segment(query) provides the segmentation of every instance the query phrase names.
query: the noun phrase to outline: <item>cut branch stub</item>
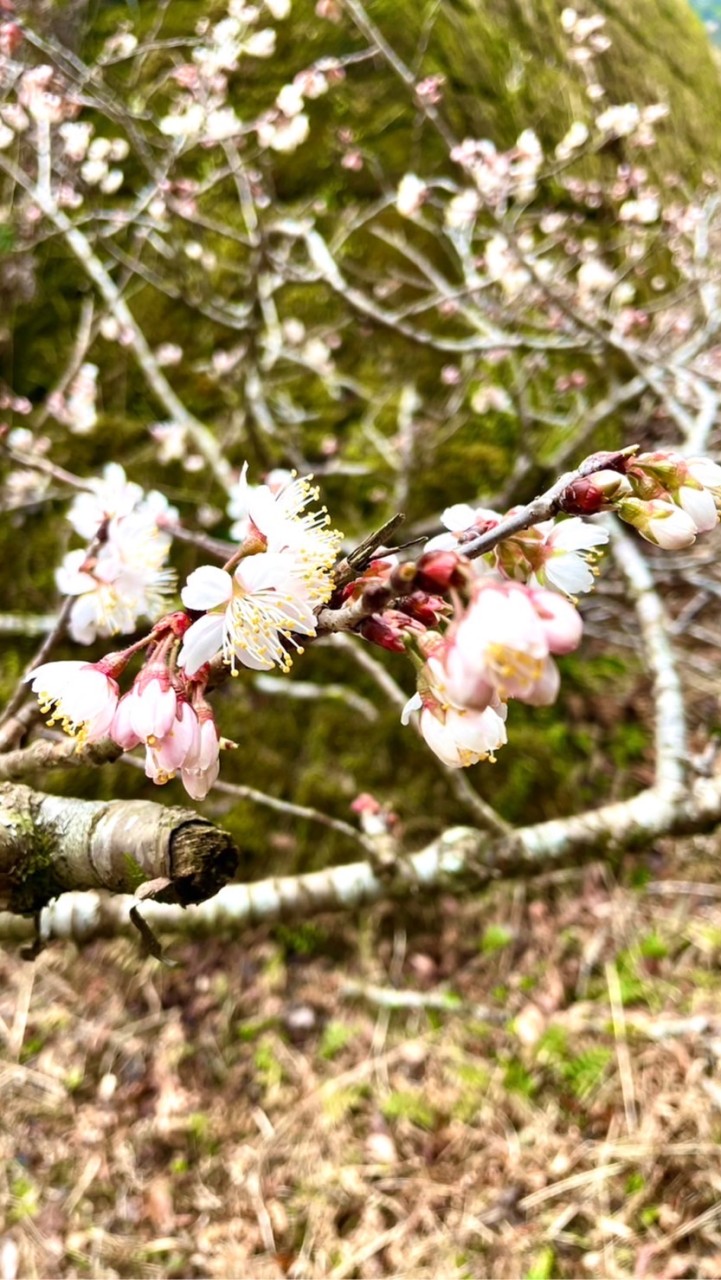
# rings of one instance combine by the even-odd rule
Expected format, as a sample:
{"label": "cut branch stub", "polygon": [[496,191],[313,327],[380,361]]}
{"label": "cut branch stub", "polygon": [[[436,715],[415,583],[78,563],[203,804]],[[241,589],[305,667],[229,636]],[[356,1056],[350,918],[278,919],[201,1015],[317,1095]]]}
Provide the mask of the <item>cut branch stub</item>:
{"label": "cut branch stub", "polygon": [[216,893],[231,877],[237,868],[238,851],[231,837],[192,811],[176,807],[168,808],[149,801],[93,802],[38,793],[24,786],[10,784],[0,787],[0,908],[21,913],[35,913],[54,897],[68,890],[104,888],[116,893],[134,893],[144,882],[161,879],[168,881],[162,900],[185,906],[202,901]]}

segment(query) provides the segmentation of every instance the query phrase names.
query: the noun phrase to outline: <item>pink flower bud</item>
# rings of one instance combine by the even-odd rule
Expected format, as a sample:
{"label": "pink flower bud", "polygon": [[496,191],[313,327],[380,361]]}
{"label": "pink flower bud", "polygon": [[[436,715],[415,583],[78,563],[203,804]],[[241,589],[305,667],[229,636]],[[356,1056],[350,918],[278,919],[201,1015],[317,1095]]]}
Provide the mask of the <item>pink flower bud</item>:
{"label": "pink flower bud", "polygon": [[110,731],[111,738],[125,751],[129,751],[139,744],[141,740],[132,727],[130,716],[132,701],[132,693],[126,693],[119,700]]}
{"label": "pink flower bud", "polygon": [[131,727],[141,741],[152,747],[170,731],[176,714],[177,700],[175,691],[171,684],[168,671],[163,662],[150,662],[144,667],[136,678],[132,689],[129,716]]}
{"label": "pink flower bud", "polygon": [[392,652],[402,653],[406,651],[406,636],[413,634],[422,634],[425,630],[424,625],[398,610],[387,610],[380,614],[375,614],[363,620],[357,629],[368,641]]}
{"label": "pink flower bud", "polygon": [[216,726],[212,717],[212,713],[207,704],[203,703],[197,706],[199,729],[194,747],[184,760],[181,770],[181,780],[188,794],[197,801],[205,798],[217,779],[219,771],[219,760],[220,742]]}
{"label": "pink flower bud", "polygon": [[415,591],[402,601],[399,607],[401,612],[405,613],[426,628],[435,628],[441,619],[447,616],[450,611],[450,606],[440,596],[428,594],[424,591]]}

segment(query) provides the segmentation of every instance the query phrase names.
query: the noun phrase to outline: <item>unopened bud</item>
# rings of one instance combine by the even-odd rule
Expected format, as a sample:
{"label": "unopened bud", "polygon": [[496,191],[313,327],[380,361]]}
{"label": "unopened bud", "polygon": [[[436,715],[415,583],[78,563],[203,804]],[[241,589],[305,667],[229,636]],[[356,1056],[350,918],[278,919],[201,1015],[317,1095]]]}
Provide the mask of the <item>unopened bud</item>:
{"label": "unopened bud", "polygon": [[447,616],[451,607],[442,597],[419,591],[415,591],[404,600],[400,606],[400,610],[426,627],[435,628],[441,619]]}
{"label": "unopened bud", "polygon": [[472,575],[471,565],[467,558],[456,552],[448,550],[429,551],[421,556],[416,565],[416,584],[420,589],[431,593],[448,591],[452,587],[462,587],[467,583]]}
{"label": "unopened bud", "polygon": [[608,509],[621,499],[632,496],[633,490],[626,476],[615,470],[602,470],[572,482],[565,490],[559,502],[559,509],[571,515],[592,515]]}
{"label": "unopened bud", "polygon": [[375,614],[363,620],[356,630],[368,641],[392,652],[406,653],[406,637],[413,634],[423,634],[425,630],[424,626],[407,615],[396,610],[387,610],[381,614]]}
{"label": "unopened bud", "polygon": [[642,501],[636,498],[630,498],[623,501],[618,505],[617,512],[621,519],[635,527],[641,536],[648,541],[666,550],[680,550],[692,545],[696,539],[697,526],[691,517],[681,508],[663,500]]}
{"label": "unopened bud", "polygon": [[405,594],[414,588],[417,575],[417,569],[416,564],[411,561],[408,561],[394,566],[390,575],[390,583],[395,593],[400,594]]}
{"label": "unopened bud", "polygon": [[187,613],[181,610],[179,610],[163,616],[153,627],[153,635],[158,638],[163,635],[167,634],[171,634],[176,637],[181,638],[189,628],[191,624],[191,620]]}

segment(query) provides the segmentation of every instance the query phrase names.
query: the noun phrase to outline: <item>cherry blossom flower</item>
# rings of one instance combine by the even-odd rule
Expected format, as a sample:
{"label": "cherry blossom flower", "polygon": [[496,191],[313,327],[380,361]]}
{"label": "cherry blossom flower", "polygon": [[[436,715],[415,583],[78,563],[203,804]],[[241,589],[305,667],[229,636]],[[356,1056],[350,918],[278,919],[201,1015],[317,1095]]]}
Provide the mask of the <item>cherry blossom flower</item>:
{"label": "cherry blossom flower", "polygon": [[608,542],[608,532],[599,526],[589,524],[576,516],[562,521],[549,521],[535,527],[537,532],[543,536],[543,543],[538,552],[542,562],[528,580],[533,585],[553,588],[569,596],[591,590],[594,584],[593,563],[601,553],[598,548]]}
{"label": "cherry blossom flower", "polygon": [[50,723],[60,722],[64,731],[84,742],[95,742],[107,736],[117,710],[119,691],[118,682],[107,672],[107,663],[92,664],[75,661],[60,661],[42,664],[24,678],[38,698],[41,711],[45,714],[51,712]]}
{"label": "cherry blossom flower", "polygon": [[146,753],[145,772],[156,784],[161,785],[170,780],[189,758],[194,760],[197,753],[200,731],[197,714],[191,705],[184,699],[178,699],[176,708],[164,735],[152,741],[146,739]]}
{"label": "cherry blossom flower", "polygon": [[105,539],[91,560],[83,549],[68,552],[56,572],[56,582],[62,594],[78,596],[69,617],[69,633],[78,643],[90,643],[98,636],[133,632],[140,616],[157,617],[164,607],[167,594],[175,588],[175,574],[165,566],[172,538],[166,530],[177,518],[177,512],[158,491],[145,493],[139,485],[128,481],[122,467],[111,463],[105,468],[102,480],[90,481],[91,491],[77,495],[67,516],[76,531],[90,541],[104,525]]}
{"label": "cherry blossom flower", "polygon": [[62,594],[78,596],[71,610],[68,625],[70,635],[78,643],[92,643],[97,635],[127,634],[134,631],[140,616],[157,617],[165,607],[166,597],[174,588],[175,574],[164,566],[171,539],[158,531],[155,520],[129,518],[119,522],[114,536],[101,546],[96,556],[89,562],[86,550],[68,552],[55,574],[56,582]]}
{"label": "cherry blossom flower", "polygon": [[171,683],[169,673],[163,661],[151,661],[145,665],[135,680],[131,693],[127,715],[131,728],[140,740],[153,747],[171,732],[177,711],[177,695]]}
{"label": "cherry blossom flower", "polygon": [[102,479],[92,479],[87,482],[88,492],[77,494],[66,515],[72,526],[79,535],[89,541],[93,538],[102,524],[110,519],[127,515],[136,508],[143,498],[143,489],[136,483],[128,481],[124,469],[118,463],[108,463],[104,469]]}
{"label": "cherry blossom flower", "polygon": [[632,134],[638,127],[641,122],[641,113],[639,107],[634,103],[623,104],[610,106],[597,116],[595,123],[598,130],[603,133],[620,138]]}
{"label": "cherry blossom flower", "polygon": [[[229,490],[227,509],[228,515],[234,522],[230,530],[231,538],[241,543],[251,532],[250,501],[256,486],[251,486],[247,480],[247,462],[243,467],[238,480]],[[285,469],[277,468],[268,473],[265,478],[265,485],[275,496],[293,481],[293,473]]]}
{"label": "cherry blossom flower", "polygon": [[419,728],[428,746],[450,768],[467,767],[481,760],[490,758],[507,740],[505,724],[506,708],[497,700],[480,711],[455,704],[449,694],[446,673],[441,662],[431,656],[420,673],[418,691],[407,703],[402,714],[402,723],[407,724],[413,711],[420,710]]}
{"label": "cherry blossom flower", "polygon": [[315,594],[317,602],[323,602],[330,595],[329,582],[322,576],[335,564],[343,535],[330,528],[330,519],[324,507],[314,511],[307,511],[308,504],[319,499],[319,491],[311,485],[310,478],[294,477],[286,486],[273,489],[266,485],[257,486],[250,493],[248,501],[248,514],[252,524],[265,540],[269,551],[293,551],[303,565],[308,568],[310,577],[319,579]]}
{"label": "cherry blossom flower", "polygon": [[569,602],[552,592],[516,584],[481,580],[476,581],[470,605],[448,632],[441,654],[449,695],[455,705],[482,710],[496,699],[517,698],[532,705],[549,705],[557,696],[559,677],[551,655],[571,652],[580,641],[582,629],[581,617]]}
{"label": "cherry blossom flower", "polygon": [[288,671],[292,658],[282,641],[292,641],[293,632],[310,637],[316,634],[316,618],[308,598],[307,582],[300,573],[294,557],[275,552],[262,552],[243,559],[232,574],[214,566],[202,566],[191,573],[181,594],[182,602],[189,610],[206,611],[186,632],[178,660],[187,677],[193,676],[220,652],[235,675],[238,663],[256,670],[267,670],[276,665]]}
{"label": "cherry blossom flower", "polygon": [[465,503],[458,503],[445,509],[441,515],[441,522],[449,532],[435,536],[426,543],[425,551],[451,551],[462,550],[463,534],[471,532],[475,534],[484,532],[498,524],[502,517],[496,512],[490,509],[472,507]]}
{"label": "cherry blossom flower", "polygon": [[408,218],[413,217],[421,208],[428,193],[428,186],[416,174],[408,173],[402,177],[398,187],[396,199],[396,209],[401,216]]}

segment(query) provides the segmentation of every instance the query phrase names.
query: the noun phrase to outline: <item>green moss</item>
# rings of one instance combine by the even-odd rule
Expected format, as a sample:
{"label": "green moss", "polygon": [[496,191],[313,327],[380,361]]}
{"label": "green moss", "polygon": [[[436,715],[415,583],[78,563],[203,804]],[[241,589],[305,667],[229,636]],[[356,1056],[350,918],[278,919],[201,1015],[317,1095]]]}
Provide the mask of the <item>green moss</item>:
{"label": "green moss", "polygon": [[322,1058],[330,1061],[339,1055],[342,1051],[354,1038],[354,1029],[345,1023],[333,1020],[325,1026],[319,1047],[319,1053]]}
{"label": "green moss", "polygon": [[11,816],[21,851],[7,875],[10,886],[10,909],[19,914],[34,914],[63,891],[63,884],[58,880],[54,867],[55,835],[51,832],[46,832],[32,815],[13,812]]}
{"label": "green moss", "polygon": [[435,1109],[419,1091],[393,1091],[383,1102],[381,1108],[384,1117],[391,1121],[406,1120],[420,1128],[431,1130],[436,1127],[438,1117]]}

